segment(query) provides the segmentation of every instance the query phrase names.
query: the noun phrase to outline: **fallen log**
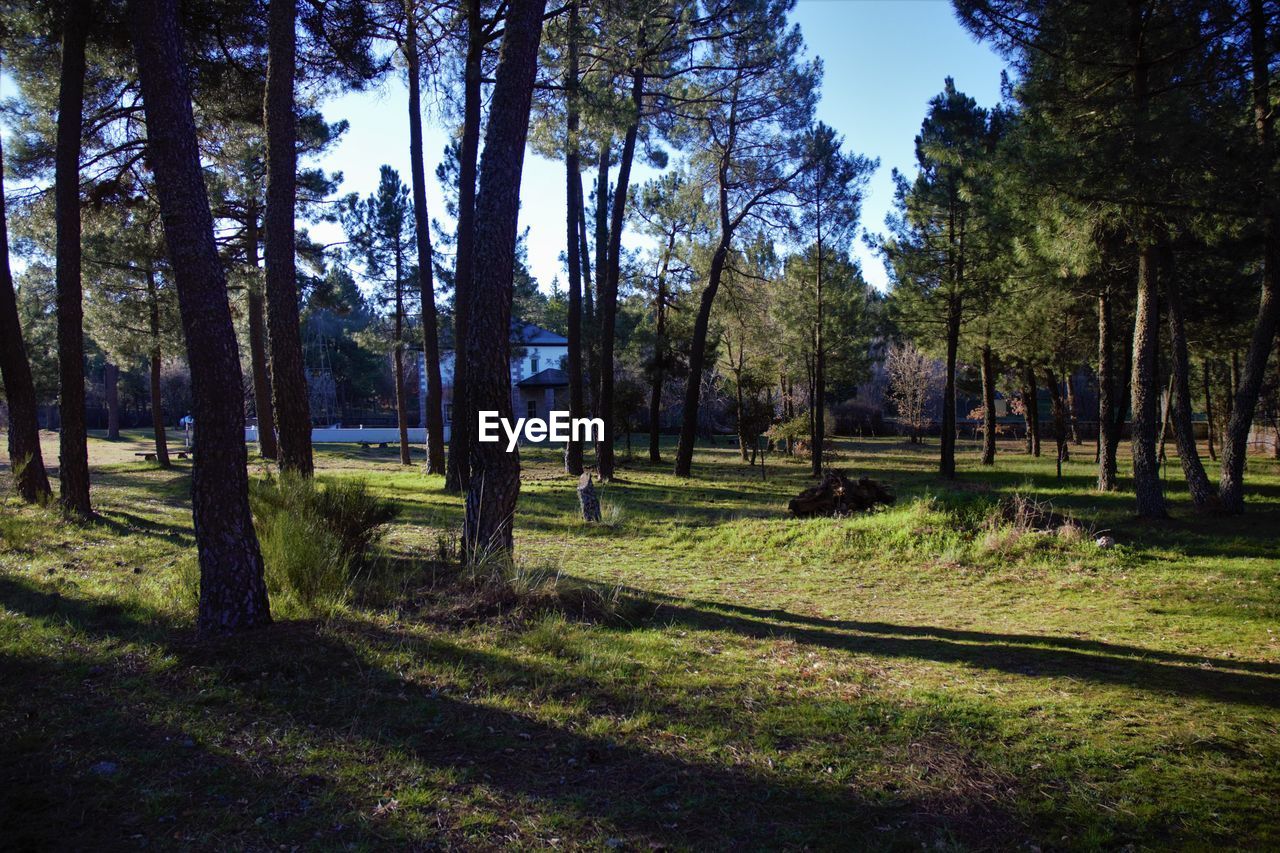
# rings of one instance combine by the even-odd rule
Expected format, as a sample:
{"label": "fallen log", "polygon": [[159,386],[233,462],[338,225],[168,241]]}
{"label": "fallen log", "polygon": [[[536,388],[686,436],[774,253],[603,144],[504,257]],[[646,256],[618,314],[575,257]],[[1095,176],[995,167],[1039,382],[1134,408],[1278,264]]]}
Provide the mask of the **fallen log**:
{"label": "fallen log", "polygon": [[826,470],[819,484],[803,491],[789,502],[788,508],[795,517],[838,516],[868,511],[879,505],[891,505],[895,503],[896,497],[878,481],[868,478],[860,478],[856,481],[851,481],[844,472],[836,470]]}

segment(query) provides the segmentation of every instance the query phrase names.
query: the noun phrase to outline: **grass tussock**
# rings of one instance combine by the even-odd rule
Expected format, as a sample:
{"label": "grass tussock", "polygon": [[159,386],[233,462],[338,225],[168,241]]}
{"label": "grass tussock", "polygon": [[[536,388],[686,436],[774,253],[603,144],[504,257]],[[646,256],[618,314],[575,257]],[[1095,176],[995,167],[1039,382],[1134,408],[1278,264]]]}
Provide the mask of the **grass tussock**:
{"label": "grass tussock", "polygon": [[373,567],[372,548],[398,512],[393,504],[370,493],[364,480],[348,479],[317,480],[284,473],[280,477],[254,482],[251,488],[251,504],[264,561],[266,583],[276,609],[296,609],[307,615],[328,612],[346,603],[358,578]]}

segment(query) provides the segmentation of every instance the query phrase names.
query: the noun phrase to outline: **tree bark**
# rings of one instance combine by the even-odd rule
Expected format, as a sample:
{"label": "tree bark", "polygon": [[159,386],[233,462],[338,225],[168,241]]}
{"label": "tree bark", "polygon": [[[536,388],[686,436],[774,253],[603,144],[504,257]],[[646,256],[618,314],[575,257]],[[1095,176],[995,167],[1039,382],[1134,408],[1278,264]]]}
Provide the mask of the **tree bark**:
{"label": "tree bark", "polygon": [[87,33],[92,14],[90,0],[73,0],[68,4],[64,23],[55,162],[56,286],[60,408],[60,501],[67,511],[85,518],[91,513],[87,442],[81,259],[82,255],[79,175],[86,62]]}
{"label": "tree bark", "polygon": [[246,258],[251,274],[251,279],[247,294],[249,337],[255,408],[258,424],[259,450],[264,459],[277,459],[279,455],[270,377],[270,364],[267,352],[266,309],[260,281],[257,274],[259,269],[258,244],[259,237],[256,210],[249,210],[248,215],[249,224],[246,230]]}
{"label": "tree bark", "polygon": [[956,370],[960,329],[961,309],[960,296],[953,295],[949,298],[946,334],[946,375],[943,398],[940,473],[945,478],[954,479],[956,472],[955,452],[956,430]]}
{"label": "tree bark", "polygon": [[1052,413],[1054,420],[1054,431],[1056,458],[1059,463],[1069,461],[1069,454],[1067,430],[1068,425],[1066,408],[1059,377],[1051,368],[1045,367],[1044,372],[1046,384],[1050,394]]}
{"label": "tree bark", "polygon": [[149,327],[152,344],[149,356],[150,399],[153,431],[157,462],[160,468],[167,469],[171,467],[171,461],[168,453],[166,424],[163,412],[161,375],[162,365],[160,338],[160,310],[154,269],[149,266],[147,270],[147,286],[149,313]]}
{"label": "tree bark", "polygon": [[1037,458],[1041,455],[1041,441],[1038,385],[1034,369],[1029,364],[1025,369],[1025,379],[1028,396],[1026,406],[1030,452]]}
{"label": "tree bark", "polygon": [[1068,427],[1070,431],[1072,444],[1080,447],[1083,443],[1078,426],[1077,408],[1071,370],[1065,370],[1063,376],[1064,394]]}
{"label": "tree bark", "polygon": [[1158,358],[1157,250],[1152,244],[1140,248],[1138,264],[1137,306],[1135,312],[1131,390],[1133,418],[1132,444],[1134,484],[1138,516],[1144,518],[1161,518],[1167,514],[1159,473],[1157,434],[1160,427],[1160,389],[1157,375]]}
{"label": "tree bark", "polygon": [[991,347],[987,344],[983,346],[981,363],[984,417],[984,434],[981,465],[994,465],[996,454],[996,433],[997,427],[995,407],[995,379],[994,358]]}
{"label": "tree bark", "polygon": [[638,67],[632,74],[631,105],[634,113],[625,133],[616,186],[612,195],[612,210],[609,230],[607,274],[600,276],[603,282],[598,303],[600,318],[600,415],[604,421],[603,437],[597,448],[597,468],[601,482],[609,482],[614,476],[614,443],[616,435],[614,405],[614,361],[616,310],[620,278],[621,239],[625,221],[630,175],[635,149],[642,106],[644,73]]}
{"label": "tree bark", "polygon": [[1171,381],[1173,385],[1172,422],[1181,465],[1194,507],[1201,512],[1217,508],[1217,494],[1203,467],[1197,448],[1192,417],[1193,404],[1190,387],[1190,367],[1184,317],[1172,250],[1164,253],[1165,269],[1161,270],[1168,309],[1168,318],[1172,348],[1172,372]]}
{"label": "tree bark", "polygon": [[265,283],[274,411],[277,420],[280,468],[309,476],[313,471],[309,394],[300,338],[295,246],[296,171],[297,167],[294,86],[296,67],[296,0],[270,0],[268,15],[268,66],[264,109],[267,141],[266,209],[264,219],[265,253]]}
{"label": "tree bark", "polygon": [[[476,244],[485,248],[475,256],[475,275],[465,352],[473,368],[469,378],[475,410],[493,410],[510,419],[512,412],[510,348],[510,320],[521,179],[545,0],[511,0],[492,95],[476,205]],[[513,546],[513,523],[520,485],[520,459],[497,442],[474,442],[471,449],[472,486],[466,496],[463,546],[469,560],[478,561],[488,554],[509,555]]]}
{"label": "tree bark", "polygon": [[42,503],[51,498],[51,488],[40,447],[36,393],[20,322],[9,259],[9,245],[7,229],[7,210],[3,187],[3,145],[0,139],[0,367],[8,410],[8,454],[17,492],[27,502]]}
{"label": "tree bark", "polygon": [[170,262],[177,288],[192,378],[193,413],[198,431],[197,450],[192,473],[192,507],[201,579],[197,630],[204,636],[235,631],[271,622],[261,557],[249,507],[244,432],[243,384],[237,344],[200,161],[175,0],[133,0],[128,10],[148,129],[148,159],[154,173]]}
{"label": "tree bark", "polygon": [[664,261],[664,268],[658,276],[655,303],[656,322],[655,326],[654,359],[651,377],[651,385],[649,405],[649,458],[651,463],[656,464],[661,463],[660,438],[661,398],[665,374],[665,351],[666,345],[665,332],[666,310],[666,270]]}
{"label": "tree bark", "polygon": [[825,436],[825,345],[823,336],[824,314],[823,270],[824,251],[821,226],[821,205],[818,204],[819,220],[816,243],[815,311],[816,315],[813,333],[814,358],[813,417],[811,441],[811,474],[815,477],[821,477],[823,465],[823,447]]}
{"label": "tree bark", "polygon": [[417,25],[414,0],[405,0],[407,31],[404,51],[408,77],[411,174],[417,249],[426,378],[426,474],[442,474],[446,473],[442,404],[443,388],[441,372],[437,312],[434,289],[433,256],[428,216],[423,145],[420,68]]}
{"label": "tree bark", "polygon": [[[579,109],[578,98],[578,35],[579,19],[577,2],[569,4],[568,67],[566,79],[566,255],[569,281],[567,331],[567,371],[569,383],[569,406],[571,419],[584,417],[584,400],[582,366],[582,291],[581,258],[579,249],[580,185]],[[571,437],[565,448],[565,472],[578,477],[583,473],[583,443],[574,438],[571,430]]]}
{"label": "tree bark", "polygon": [[1203,393],[1205,404],[1208,454],[1213,461],[1217,461],[1217,453],[1215,445],[1214,418],[1211,391],[1210,360],[1206,357],[1202,362]]}
{"label": "tree bark", "polygon": [[595,249],[596,297],[594,303],[594,313],[588,345],[588,361],[593,367],[590,383],[590,407],[597,417],[606,417],[601,402],[601,375],[599,358],[600,354],[602,319],[604,294],[607,288],[609,249],[609,163],[612,138],[607,138],[601,141],[597,162],[597,170],[595,208]]}
{"label": "tree bark", "polygon": [[1119,431],[1114,412],[1115,372],[1113,360],[1113,332],[1111,298],[1105,289],[1098,297],[1098,391],[1099,397],[1098,420],[1098,469],[1097,490],[1102,491],[1114,491],[1117,487],[1117,467],[1116,452],[1119,436]]}
{"label": "tree bark", "polygon": [[689,359],[689,374],[686,386],[681,428],[674,471],[675,476],[687,478],[691,475],[692,456],[696,435],[702,376],[706,357],[706,343],[711,312],[729,251],[728,235],[724,236],[712,259],[707,284],[701,295],[691,341]]}
{"label": "tree bark", "polygon": [[467,19],[468,44],[464,70],[464,121],[459,153],[459,191],[455,270],[454,318],[455,326],[453,394],[450,442],[445,485],[450,491],[467,492],[470,482],[471,428],[474,412],[470,398],[469,368],[465,356],[474,277],[476,226],[476,178],[481,116],[482,59],[485,41],[481,16],[481,0],[464,0]]}
{"label": "tree bark", "polygon": [[107,438],[114,441],[120,439],[120,420],[118,384],[119,374],[118,368],[113,362],[104,362],[104,394],[107,411]]}

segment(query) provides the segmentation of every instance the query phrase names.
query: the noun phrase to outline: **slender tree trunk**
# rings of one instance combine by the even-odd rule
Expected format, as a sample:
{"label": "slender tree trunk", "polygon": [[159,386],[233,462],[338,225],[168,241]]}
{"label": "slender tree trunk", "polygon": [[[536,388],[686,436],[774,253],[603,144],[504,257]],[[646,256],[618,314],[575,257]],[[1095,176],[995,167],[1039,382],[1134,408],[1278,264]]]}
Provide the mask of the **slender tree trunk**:
{"label": "slender tree trunk", "polygon": [[464,71],[464,121],[459,153],[459,185],[454,297],[455,343],[453,390],[453,412],[446,475],[446,489],[463,492],[469,490],[472,425],[474,414],[470,393],[470,369],[465,356],[474,280],[476,225],[476,184],[481,115],[482,58],[485,43],[481,15],[481,0],[464,0],[468,26],[468,43]]}
{"label": "slender tree trunk", "polygon": [[953,479],[956,473],[955,451],[956,431],[956,373],[960,327],[961,310],[960,297],[952,296],[949,300],[946,335],[946,375],[943,400],[940,473],[944,478]]}
{"label": "slender tree trunk", "polygon": [[1051,406],[1054,423],[1054,431],[1056,458],[1059,463],[1069,461],[1069,451],[1067,430],[1068,426],[1066,408],[1059,377],[1051,368],[1045,367],[1044,372],[1045,380],[1050,393]]}
{"label": "slender tree trunk", "polygon": [[665,282],[666,278],[665,271],[659,275],[657,286],[656,305],[656,320],[651,390],[649,404],[649,458],[651,463],[656,464],[661,463],[660,446],[660,433],[661,399],[665,373],[665,350],[666,346],[665,333],[666,307]]}
{"label": "slender tree trunk", "polygon": [[1071,371],[1066,369],[1063,374],[1065,393],[1065,401],[1068,424],[1071,436],[1071,442],[1078,447],[1084,444],[1079,431],[1076,401],[1074,390],[1074,384]]}
{"label": "slender tree trunk", "polygon": [[408,436],[405,371],[404,363],[403,326],[404,314],[402,248],[397,237],[395,249],[395,288],[393,330],[393,339],[394,343],[393,358],[395,393],[400,459],[402,465],[411,465],[411,457]]}
{"label": "slender tree trunk", "polygon": [[[485,248],[475,256],[475,276],[465,350],[473,368],[470,377],[472,400],[477,410],[492,410],[509,419],[512,415],[510,348],[510,320],[521,178],[545,4],[547,0],[512,0],[509,7],[491,102],[476,207],[476,244]],[[487,553],[510,554],[513,546],[513,524],[520,485],[520,458],[497,442],[474,443],[471,452],[472,488],[467,492],[463,541],[469,559],[475,560]]]}
{"label": "slender tree trunk", "polygon": [[1105,289],[1098,297],[1098,391],[1099,397],[1098,422],[1098,471],[1097,490],[1110,491],[1117,489],[1117,467],[1116,452],[1119,431],[1114,412],[1115,373],[1113,359],[1113,331],[1110,295]]}
{"label": "slender tree trunk", "polygon": [[107,436],[108,440],[120,440],[120,419],[118,385],[119,371],[117,366],[110,361],[104,363],[104,394],[108,417]]}
{"label": "slender tree trunk", "polygon": [[996,454],[996,435],[997,427],[995,407],[995,380],[994,357],[989,344],[984,344],[982,351],[981,376],[983,395],[984,421],[984,438],[981,465],[994,465]]}
{"label": "slender tree trunk", "polygon": [[691,341],[689,359],[689,375],[687,381],[681,427],[674,472],[677,477],[691,477],[692,457],[696,435],[702,376],[705,363],[707,337],[711,312],[727,259],[729,247],[729,234],[725,234],[712,259],[707,284],[701,295]]}
{"label": "slender tree trunk", "polygon": [[444,475],[446,471],[442,406],[443,388],[441,373],[438,325],[434,288],[433,253],[430,235],[423,148],[420,68],[415,0],[405,0],[407,31],[404,50],[408,78],[411,176],[417,249],[426,378],[425,424],[427,464],[426,473]]}
{"label": "slender tree trunk", "polygon": [[614,361],[616,310],[620,278],[621,240],[625,219],[631,169],[635,150],[642,105],[644,74],[638,67],[633,73],[632,82],[631,104],[634,114],[625,134],[616,187],[612,195],[612,208],[609,232],[607,273],[600,276],[603,284],[598,303],[600,318],[600,415],[604,421],[603,439],[597,448],[597,467],[601,481],[610,481],[614,474],[615,415],[614,410]]}
{"label": "slender tree trunk", "polygon": [[[591,250],[586,227],[586,202],[582,179],[579,174],[576,187],[578,208],[577,212],[580,258],[583,281],[583,322],[584,338],[583,345],[584,359],[588,359],[591,349],[588,337],[595,323],[595,303],[592,273]],[[584,389],[589,388],[589,385],[584,384]]]}
{"label": "slender tree trunk", "polygon": [[9,260],[9,245],[7,229],[7,211],[3,187],[3,147],[0,139],[0,371],[2,375],[8,412],[8,454],[17,492],[26,502],[41,503],[51,498],[51,487],[44,464],[39,438],[37,402],[32,374],[23,337]]}
{"label": "slender tree trunk", "polygon": [[1242,373],[1235,392],[1230,415],[1224,434],[1219,494],[1222,507],[1226,512],[1237,514],[1244,512],[1244,490],[1243,481],[1248,439],[1269,356],[1280,320],[1280,297],[1276,279],[1280,272],[1280,219],[1275,212],[1274,193],[1266,176],[1275,159],[1273,134],[1274,116],[1270,97],[1269,66],[1273,56],[1269,43],[1267,15],[1263,0],[1249,0],[1249,12],[1252,58],[1252,85],[1256,143],[1263,156],[1264,167],[1260,174],[1260,193],[1263,228],[1263,271],[1258,313]]}
{"label": "slender tree trunk", "polygon": [[258,424],[259,447],[261,456],[266,459],[277,459],[279,454],[270,378],[270,365],[267,350],[266,311],[261,282],[257,274],[259,270],[258,246],[259,236],[256,210],[249,210],[248,215],[248,226],[245,233],[245,247],[247,263],[251,273],[251,280],[247,291],[249,337],[255,408]]}
{"label": "slender tree trunk", "polygon": [[1021,374],[1020,387],[1019,391],[1022,399],[1024,420],[1024,437],[1025,451],[1027,455],[1033,455],[1032,407],[1031,402],[1033,395],[1032,388],[1028,383],[1028,372],[1025,367]]}
{"label": "slender tree trunk", "polygon": [[199,434],[192,476],[192,507],[201,578],[197,630],[204,636],[235,631],[271,621],[262,561],[249,507],[244,432],[243,382],[222,264],[214,241],[213,226],[200,160],[175,0],[133,0],[128,9],[148,128],[159,131],[148,136],[148,161],[154,173],[170,262],[177,288],[192,378],[193,413]]}
{"label": "slender tree trunk", "polygon": [[[811,472],[814,477],[822,476],[825,430],[825,344],[823,336],[824,314],[823,245],[820,221],[817,230],[817,241],[815,303],[816,319],[813,336],[814,340],[814,374],[813,425],[811,464]],[[819,204],[819,221],[821,216],[821,208]]]}
{"label": "slender tree trunk", "polygon": [[1192,418],[1193,404],[1190,387],[1190,365],[1183,310],[1172,251],[1165,251],[1164,256],[1166,269],[1161,270],[1161,277],[1164,281],[1172,349],[1172,371],[1171,382],[1173,386],[1172,423],[1181,465],[1194,506],[1199,511],[1215,509],[1217,505],[1217,493],[1205,471],[1198,453]]}
{"label": "slender tree trunk", "polygon": [[265,283],[274,411],[277,420],[280,468],[309,476],[313,470],[309,392],[301,345],[295,254],[296,156],[297,126],[294,97],[294,81],[296,70],[296,0],[270,0],[268,14],[268,65],[265,104],[267,148],[266,205],[264,220],[265,248]]}
{"label": "slender tree trunk", "polygon": [[1141,247],[1138,264],[1138,289],[1135,316],[1131,389],[1133,417],[1132,444],[1134,483],[1138,515],[1143,518],[1160,518],[1167,514],[1159,474],[1157,435],[1160,428],[1160,388],[1157,375],[1158,357],[1157,250],[1153,245]]}
{"label": "slender tree trunk", "polygon": [[162,365],[160,338],[161,331],[159,298],[156,285],[154,268],[147,266],[147,287],[149,314],[149,328],[152,345],[149,356],[150,397],[153,433],[157,461],[160,468],[167,469],[171,467],[171,460],[168,452],[166,423],[163,412],[161,375]]}
{"label": "slender tree trunk", "polygon": [[[566,254],[569,282],[567,332],[567,364],[570,418],[575,420],[584,416],[584,400],[582,366],[582,291],[581,258],[579,248],[579,220],[581,209],[578,197],[580,190],[580,168],[578,84],[578,4],[572,1],[569,6],[568,56],[569,64],[566,80]],[[565,472],[579,477],[583,471],[583,447],[572,431],[565,449]]]}
{"label": "slender tree trunk", "polygon": [[609,230],[609,200],[610,196],[608,174],[612,138],[601,141],[597,164],[595,223],[595,248],[596,296],[594,303],[595,314],[588,343],[588,361],[593,367],[590,383],[590,407],[597,417],[607,418],[612,414],[604,412],[601,397],[600,351],[604,309],[602,304],[608,284]]}
{"label": "slender tree trunk", "polygon": [[1026,366],[1026,383],[1029,397],[1026,403],[1030,443],[1030,451],[1034,457],[1038,458],[1041,454],[1041,439],[1038,385],[1034,369],[1030,366]]}
{"label": "slender tree trunk", "polygon": [[87,33],[92,15],[90,0],[71,0],[67,6],[64,24],[55,163],[56,287],[60,409],[60,501],[67,511],[83,517],[91,514],[85,402],[85,378],[81,262],[81,231],[79,167],[83,118]]}
{"label": "slender tree trunk", "polygon": [[1215,445],[1214,418],[1211,390],[1210,362],[1207,358],[1202,361],[1203,394],[1205,403],[1207,440],[1208,453],[1212,461],[1217,461],[1217,453]]}

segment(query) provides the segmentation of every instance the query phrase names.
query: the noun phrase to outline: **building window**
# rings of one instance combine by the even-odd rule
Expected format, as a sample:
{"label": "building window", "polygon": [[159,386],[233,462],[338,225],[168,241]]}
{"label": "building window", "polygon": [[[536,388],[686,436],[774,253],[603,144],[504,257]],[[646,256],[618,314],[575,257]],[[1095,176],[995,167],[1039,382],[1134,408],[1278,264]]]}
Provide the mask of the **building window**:
{"label": "building window", "polygon": [[539,359],[537,355],[530,357],[531,374],[537,374],[539,371]]}
{"label": "building window", "polygon": [[537,418],[537,404],[536,400],[527,400],[527,417],[532,418]]}

